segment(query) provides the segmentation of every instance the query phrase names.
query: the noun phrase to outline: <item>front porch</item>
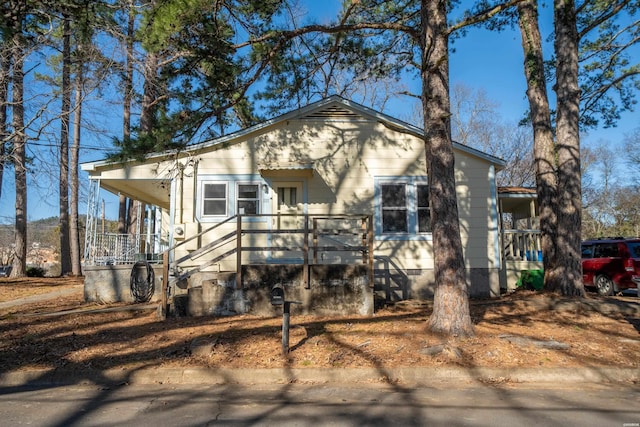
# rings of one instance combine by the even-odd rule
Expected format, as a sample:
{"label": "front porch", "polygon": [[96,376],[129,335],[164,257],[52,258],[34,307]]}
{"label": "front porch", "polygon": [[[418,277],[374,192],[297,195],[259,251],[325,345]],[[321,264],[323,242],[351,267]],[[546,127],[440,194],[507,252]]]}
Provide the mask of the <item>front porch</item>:
{"label": "front porch", "polygon": [[[275,309],[269,302],[269,292],[274,285],[283,286],[287,299],[297,301],[296,310],[318,314],[339,313],[373,314],[374,305],[374,270],[372,217],[365,215],[333,215],[263,214],[259,215],[236,215],[203,230],[181,236],[173,246],[167,248],[161,253],[147,250],[164,246],[156,244],[161,238],[146,239],[127,235],[101,235],[91,239],[87,250],[85,296],[92,301],[129,300],[127,288],[128,282],[127,273],[135,261],[143,261],[152,265],[157,277],[153,299],[159,302],[169,313],[194,315],[246,313],[275,314]],[[394,286],[394,280],[386,280],[388,289]],[[386,288],[378,290],[384,294],[392,292]]]}
{"label": "front porch", "polygon": [[516,287],[516,283],[520,278],[523,271],[543,269],[542,256],[541,234],[539,227],[537,196],[535,189],[518,187],[499,187],[498,192],[500,219],[502,258],[502,265],[500,281],[502,291],[513,291]]}
{"label": "front porch", "polygon": [[[325,215],[289,214],[236,215],[204,229],[202,224],[174,224],[171,229],[160,227],[155,219],[162,216],[159,208],[147,207],[145,226],[136,234],[99,233],[98,214],[93,217],[93,223],[88,229],[85,254],[85,271],[87,275],[85,294],[87,300],[104,302],[133,301],[129,291],[131,269],[136,262],[150,263],[155,272],[153,301],[166,300],[164,305],[177,314],[214,314],[251,311],[265,313],[274,312],[268,301],[269,288],[275,284],[285,284],[290,296],[304,303],[298,309],[307,312],[329,307],[341,307],[359,313],[373,313],[375,301],[390,302],[413,298],[428,298],[434,286],[430,270],[407,270],[387,257],[375,254],[373,221],[371,215]],[[524,270],[542,269],[540,232],[537,228],[535,193],[530,190],[501,189],[499,196],[501,219],[501,267],[499,271],[500,288],[504,291],[512,291]],[[344,299],[353,283],[358,283],[356,294],[362,294],[361,300],[339,305],[336,295]]]}

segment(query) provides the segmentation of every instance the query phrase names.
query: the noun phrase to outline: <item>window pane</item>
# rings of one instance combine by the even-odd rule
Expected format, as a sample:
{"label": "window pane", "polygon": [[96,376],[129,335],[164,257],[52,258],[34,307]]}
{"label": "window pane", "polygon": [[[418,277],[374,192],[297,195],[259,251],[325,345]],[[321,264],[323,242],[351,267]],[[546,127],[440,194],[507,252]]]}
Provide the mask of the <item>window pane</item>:
{"label": "window pane", "polygon": [[418,207],[429,207],[429,190],[427,185],[417,185],[417,197]]}
{"label": "window pane", "polygon": [[226,184],[205,184],[204,189],[204,199],[217,198],[222,198],[222,199],[226,198]]}
{"label": "window pane", "polygon": [[383,210],[382,216],[383,228],[383,232],[407,232],[407,219],[406,210],[399,209],[401,210]]}
{"label": "window pane", "polygon": [[618,257],[618,249],[617,244],[596,244],[594,252],[594,258],[607,257]]}
{"label": "window pane", "polygon": [[205,183],[203,186],[203,204],[202,211],[203,215],[227,215],[227,183]]}
{"label": "window pane", "polygon": [[[242,200],[238,202],[238,213],[241,214],[256,214],[258,213],[257,208],[258,205],[256,200]],[[241,210],[244,209],[244,212]]]}
{"label": "window pane", "polygon": [[427,208],[418,209],[418,232],[431,232],[430,210]]}
{"label": "window pane", "polygon": [[226,215],[226,200],[204,200],[204,215]]}
{"label": "window pane", "polygon": [[390,185],[381,185],[382,200],[382,204],[383,208],[388,207],[399,207],[406,208],[406,190],[404,184],[394,184]]}
{"label": "window pane", "polygon": [[629,249],[631,257],[636,258],[640,258],[640,243],[628,243],[627,245]]}
{"label": "window pane", "polygon": [[260,187],[258,184],[238,184],[237,211],[238,214],[259,214],[259,205],[260,195],[259,191]]}
{"label": "window pane", "polygon": [[297,187],[278,187],[278,206],[293,206],[297,204]]}
{"label": "window pane", "polygon": [[245,198],[253,199],[257,199],[258,195],[258,185],[239,185],[238,188],[238,198],[244,199]]}

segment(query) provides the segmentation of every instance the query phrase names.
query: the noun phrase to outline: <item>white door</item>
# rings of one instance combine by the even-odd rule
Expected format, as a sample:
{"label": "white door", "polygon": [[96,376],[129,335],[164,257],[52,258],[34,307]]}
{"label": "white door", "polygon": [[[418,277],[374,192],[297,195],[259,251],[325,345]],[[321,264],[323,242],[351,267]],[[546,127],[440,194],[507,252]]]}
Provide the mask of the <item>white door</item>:
{"label": "white door", "polygon": [[304,237],[302,233],[294,233],[278,232],[282,231],[300,230],[304,228],[304,223],[302,194],[303,188],[302,182],[294,181],[277,181],[272,183],[272,212],[274,215],[271,219],[271,228],[274,232],[271,239],[271,245],[274,249],[271,253],[271,260],[290,263],[302,261],[302,251],[277,250],[279,248],[301,248],[304,241]]}

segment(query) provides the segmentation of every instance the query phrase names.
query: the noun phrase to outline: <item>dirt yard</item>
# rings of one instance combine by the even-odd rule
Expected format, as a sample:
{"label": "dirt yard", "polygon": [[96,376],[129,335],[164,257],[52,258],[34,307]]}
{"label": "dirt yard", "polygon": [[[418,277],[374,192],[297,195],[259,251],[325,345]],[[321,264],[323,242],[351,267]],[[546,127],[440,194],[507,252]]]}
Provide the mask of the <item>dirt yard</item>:
{"label": "dirt yard", "polygon": [[286,366],[293,368],[346,367],[460,366],[465,367],[640,367],[640,300],[635,297],[601,298],[594,294],[579,302],[523,291],[495,300],[472,301],[471,310],[476,333],[474,338],[454,338],[447,341],[424,330],[431,306],[428,302],[407,302],[384,308],[371,317],[316,317],[301,315],[292,310],[289,357],[282,356],[281,316],[266,318],[244,315],[232,317],[171,318],[159,320],[153,307],[87,304],[83,301],[81,279],[0,279],[0,303],[22,297],[71,288],[77,290],[72,295],[19,306],[0,308],[0,373],[13,370],[41,368],[96,369],[162,366],[167,367],[189,366],[243,368]]}

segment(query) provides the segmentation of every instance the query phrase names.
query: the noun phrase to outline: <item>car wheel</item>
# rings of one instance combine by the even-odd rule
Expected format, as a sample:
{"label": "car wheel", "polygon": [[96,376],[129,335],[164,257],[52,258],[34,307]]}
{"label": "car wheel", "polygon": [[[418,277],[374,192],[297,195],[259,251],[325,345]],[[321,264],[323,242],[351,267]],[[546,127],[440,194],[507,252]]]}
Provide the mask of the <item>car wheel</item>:
{"label": "car wheel", "polygon": [[597,290],[600,295],[607,296],[613,295],[614,289],[614,285],[612,280],[608,276],[604,275],[598,275],[596,278],[595,283]]}

